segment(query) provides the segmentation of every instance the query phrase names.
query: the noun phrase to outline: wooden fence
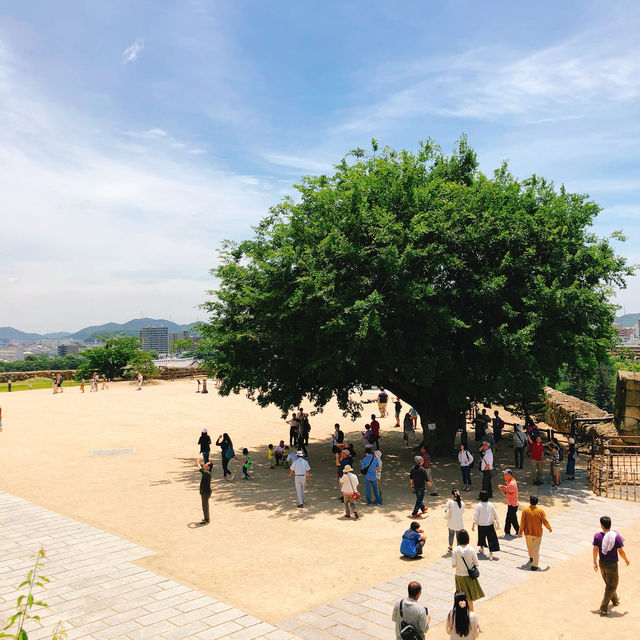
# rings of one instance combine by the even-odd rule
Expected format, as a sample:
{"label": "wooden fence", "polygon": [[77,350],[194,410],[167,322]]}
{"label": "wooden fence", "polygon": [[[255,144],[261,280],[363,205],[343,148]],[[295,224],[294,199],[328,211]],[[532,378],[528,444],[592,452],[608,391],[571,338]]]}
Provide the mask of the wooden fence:
{"label": "wooden fence", "polygon": [[621,437],[600,437],[598,443],[592,452],[592,456],[588,464],[588,483],[591,489],[598,495],[631,501],[640,501],[640,436],[625,436]]}

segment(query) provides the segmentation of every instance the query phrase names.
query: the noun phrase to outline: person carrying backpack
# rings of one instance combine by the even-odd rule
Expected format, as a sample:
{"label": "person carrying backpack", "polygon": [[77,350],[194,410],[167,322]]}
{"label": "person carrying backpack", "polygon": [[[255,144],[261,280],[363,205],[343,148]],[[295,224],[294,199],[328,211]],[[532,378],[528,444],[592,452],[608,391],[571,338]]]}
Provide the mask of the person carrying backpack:
{"label": "person carrying backpack", "polygon": [[418,601],[421,595],[422,589],[421,585],[418,581],[413,581],[408,584],[408,598],[398,601],[394,606],[392,614],[392,619],[396,624],[396,640],[424,640],[424,635],[429,628],[431,618],[426,607],[419,605]]}

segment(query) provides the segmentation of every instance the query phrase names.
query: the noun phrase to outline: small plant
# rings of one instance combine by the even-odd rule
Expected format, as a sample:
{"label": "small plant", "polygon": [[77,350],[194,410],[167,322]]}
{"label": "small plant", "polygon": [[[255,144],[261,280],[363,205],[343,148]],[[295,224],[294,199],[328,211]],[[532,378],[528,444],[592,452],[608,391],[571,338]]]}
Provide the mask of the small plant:
{"label": "small plant", "polygon": [[[28,636],[24,627],[27,620],[41,620],[39,615],[30,613],[34,607],[49,607],[46,603],[35,599],[33,593],[34,587],[43,587],[50,582],[48,578],[38,575],[38,570],[46,558],[44,549],[42,547],[35,555],[35,565],[28,573],[26,579],[18,586],[18,590],[27,587],[27,592],[18,597],[16,605],[16,613],[9,617],[4,628],[0,634],[0,638],[9,638],[15,640],[28,640]],[[59,621],[54,628],[51,640],[61,640],[67,636]]]}

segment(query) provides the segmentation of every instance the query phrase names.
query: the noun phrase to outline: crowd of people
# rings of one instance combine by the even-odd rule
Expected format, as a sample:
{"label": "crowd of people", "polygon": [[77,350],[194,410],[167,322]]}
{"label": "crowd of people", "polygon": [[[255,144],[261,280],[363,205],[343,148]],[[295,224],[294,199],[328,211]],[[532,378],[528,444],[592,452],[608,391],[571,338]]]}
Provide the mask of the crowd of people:
{"label": "crowd of people", "polygon": [[[471,492],[473,484],[473,470],[476,465],[481,477],[481,489],[476,503],[471,507],[470,531],[465,524],[467,507],[459,489],[453,488],[443,510],[448,530],[448,547],[455,583],[454,605],[447,619],[447,630],[452,638],[476,638],[480,629],[473,603],[484,596],[479,573],[479,554],[492,562],[500,551],[498,510],[492,500],[496,456],[504,439],[505,423],[496,410],[492,419],[483,409],[473,421],[477,451],[475,455],[461,442],[458,457],[462,479],[462,492]],[[514,469],[508,468],[503,471],[504,482],[496,485],[506,502],[507,511],[503,539],[524,538],[529,557],[526,566],[532,571],[538,571],[543,528],[552,529],[536,494],[530,495],[518,521],[519,491],[515,470],[523,469],[525,456],[530,457],[532,473],[531,482],[536,487],[543,483],[544,455],[548,456],[552,486],[561,485],[559,466],[562,451],[567,457],[566,480],[574,479],[578,451],[572,438],[563,446],[554,438],[543,444],[541,431],[530,418],[525,425],[513,424]],[[328,438],[335,464],[338,494],[344,509],[344,518],[358,520],[361,516],[358,506],[362,484],[366,505],[384,505],[381,484],[383,457],[380,447],[382,436],[378,416],[372,414],[362,433],[363,456],[358,463],[355,443],[348,441],[338,423]],[[266,457],[270,469],[285,467],[293,481],[298,508],[304,508],[305,488],[310,481],[311,470],[307,446],[311,429],[308,414],[300,407],[286,422],[289,429],[289,441],[267,446]],[[438,496],[428,444],[421,442],[408,474],[409,484],[416,500],[410,516],[415,519],[401,537],[400,552],[404,558],[422,558],[427,544],[427,536],[419,521],[426,513],[425,495]],[[603,535],[594,537],[594,568],[601,570],[606,587],[601,613],[606,616],[608,603],[617,604],[617,553],[627,561],[619,534],[608,535],[610,524],[605,517],[602,521]],[[417,582],[409,584],[409,597],[394,606],[393,618],[396,622],[399,639],[407,640],[409,636],[400,633],[407,624],[414,627],[418,639],[423,637],[429,623],[428,610],[416,604],[422,590]],[[200,488],[204,524],[210,523],[209,500],[211,493],[211,439],[204,428],[198,441],[201,454],[198,464],[202,475]],[[233,481],[236,475],[228,468],[231,460],[241,461],[244,478],[249,480],[252,461],[247,448],[236,456],[230,436],[224,432],[214,443],[220,448],[223,476]],[[415,431],[411,408],[401,426],[402,403],[395,398],[395,427]],[[385,419],[388,396],[383,389],[378,397],[379,419]]]}

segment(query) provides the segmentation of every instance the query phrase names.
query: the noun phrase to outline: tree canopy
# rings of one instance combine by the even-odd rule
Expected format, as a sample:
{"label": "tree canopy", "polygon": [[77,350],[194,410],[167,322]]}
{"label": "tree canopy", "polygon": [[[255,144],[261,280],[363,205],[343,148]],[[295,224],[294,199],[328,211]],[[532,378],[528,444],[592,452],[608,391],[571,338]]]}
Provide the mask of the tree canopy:
{"label": "tree canopy", "polygon": [[298,186],[299,199],[284,198],[259,224],[252,239],[223,244],[221,265],[212,270],[220,285],[205,306],[211,319],[200,328],[213,345],[215,366],[223,394],[248,389],[262,406],[273,403],[285,411],[308,397],[320,408],[335,395],[341,408],[354,416],[363,408],[351,391],[383,385],[418,409],[423,422],[436,421],[438,444],[450,445],[462,413],[473,401],[525,407],[540,398],[543,385],[565,366],[587,368],[604,358],[613,334],[614,307],[608,300],[612,286],[621,286],[631,270],[606,239],[597,238],[589,229],[600,208],[585,195],[571,193],[536,175],[518,181],[503,164],[490,178],[479,172],[476,155],[464,138],[449,157],[431,143],[421,144],[418,152],[378,150],[375,140],[370,155],[358,149],[337,164],[333,176],[306,177]]}
{"label": "tree canopy", "polygon": [[76,375],[76,379],[89,378],[96,372],[110,379],[122,376],[125,368],[137,355],[140,343],[140,339],[136,337],[129,337],[122,334],[117,335],[105,335],[96,337],[102,344],[93,348],[83,351],[83,360]]}

